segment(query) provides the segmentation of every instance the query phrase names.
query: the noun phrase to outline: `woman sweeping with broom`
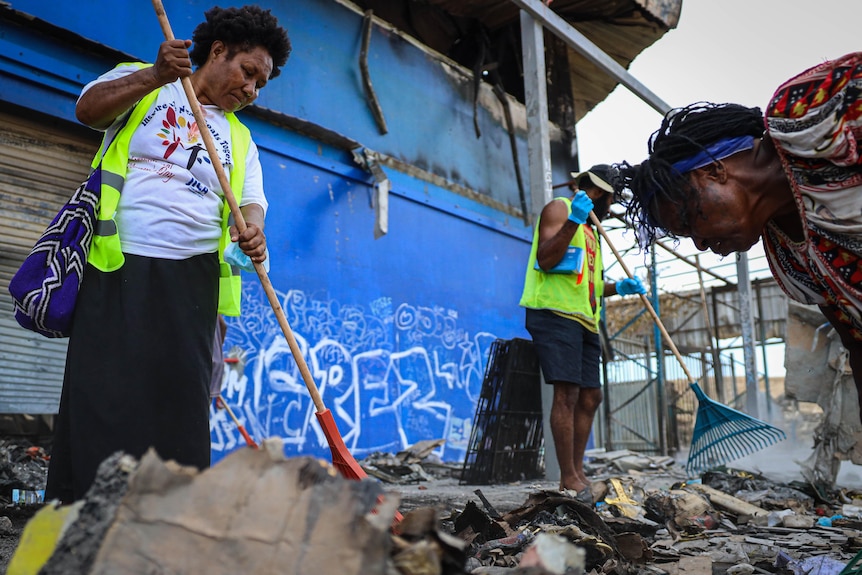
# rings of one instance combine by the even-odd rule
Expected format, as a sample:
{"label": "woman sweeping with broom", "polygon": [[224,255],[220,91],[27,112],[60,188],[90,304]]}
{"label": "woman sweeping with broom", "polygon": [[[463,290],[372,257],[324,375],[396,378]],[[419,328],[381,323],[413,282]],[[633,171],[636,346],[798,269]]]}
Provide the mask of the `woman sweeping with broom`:
{"label": "woman sweeping with broom", "polygon": [[[251,104],[268,81],[278,76],[290,53],[290,39],[269,10],[249,6],[208,10],[190,40],[163,41],[154,65],[122,64],[85,86],[77,104],[76,115],[82,123],[106,132],[101,168],[102,194],[96,235],[75,310],[45,497],[67,503],[83,497],[93,481],[99,463],[118,450],[139,457],[153,446],[161,458],[204,469],[210,464],[209,389],[217,312],[239,315],[239,276],[229,263],[263,262],[267,254],[263,231],[266,202],[257,147],[233,113]],[[242,233],[228,222],[225,194],[213,168],[214,162],[225,167],[247,224]],[[206,115],[205,125],[197,124],[181,79],[189,80]],[[219,144],[218,157],[211,157],[200,138],[206,129]]]}
{"label": "woman sweeping with broom", "polygon": [[760,109],[733,104],[698,103],[668,112],[659,129],[649,138],[649,158],[639,165],[619,164],[620,178],[614,183],[617,193],[627,189],[633,194],[626,207],[629,216],[651,242],[660,234],[691,237],[698,248],[722,255],[747,250],[761,238],[773,275],[788,296],[805,304],[817,304],[839,335],[847,350],[862,406],[862,158],[857,144],[862,137],[862,53],[853,53],[807,70],[777,88],[763,115]]}

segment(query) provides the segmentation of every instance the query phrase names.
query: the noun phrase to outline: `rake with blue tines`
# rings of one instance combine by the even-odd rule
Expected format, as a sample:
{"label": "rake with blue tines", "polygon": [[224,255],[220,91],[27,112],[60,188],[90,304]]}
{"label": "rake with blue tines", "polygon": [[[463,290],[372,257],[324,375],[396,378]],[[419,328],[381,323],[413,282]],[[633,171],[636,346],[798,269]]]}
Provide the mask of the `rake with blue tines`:
{"label": "rake with blue tines", "polygon": [[[780,429],[758,419],[731,408],[709,398],[700,387],[688,369],[681,355],[654,309],[644,294],[639,294],[644,305],[659,329],[667,344],[679,362],[698,400],[698,409],[686,469],[689,475],[694,475],[758,451],[786,438],[786,434]],[[610,247],[629,278],[633,277],[629,269],[608,237],[595,214],[591,212],[591,220]]]}

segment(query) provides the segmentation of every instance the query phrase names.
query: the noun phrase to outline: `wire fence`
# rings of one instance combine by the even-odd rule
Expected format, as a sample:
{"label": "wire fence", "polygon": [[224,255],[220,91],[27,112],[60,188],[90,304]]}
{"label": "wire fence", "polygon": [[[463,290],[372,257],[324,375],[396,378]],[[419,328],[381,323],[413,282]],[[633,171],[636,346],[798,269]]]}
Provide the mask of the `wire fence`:
{"label": "wire fence", "polygon": [[[672,453],[687,448],[691,441],[698,407],[696,396],[690,388],[690,383],[677,357],[663,349],[661,366],[657,360],[657,351],[653,340],[635,341],[616,338],[613,342],[613,360],[604,364],[605,390],[604,410],[599,419],[603,446],[609,450],[625,449],[647,453]],[[686,369],[710,397],[738,410],[745,402],[746,385],[743,366],[728,354],[708,349],[694,353],[682,354]]]}

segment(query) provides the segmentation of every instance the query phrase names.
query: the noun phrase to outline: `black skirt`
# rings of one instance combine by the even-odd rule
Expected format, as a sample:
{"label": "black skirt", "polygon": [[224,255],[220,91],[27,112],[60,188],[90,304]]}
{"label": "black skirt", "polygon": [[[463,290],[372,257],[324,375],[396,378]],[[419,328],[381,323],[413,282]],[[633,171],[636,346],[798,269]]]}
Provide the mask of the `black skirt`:
{"label": "black skirt", "polygon": [[218,260],[216,254],[207,254],[183,260],[170,260],[128,255],[122,269],[105,274],[88,265],[79,295],[68,350],[60,407],[55,423],[55,433],[45,498],[68,502],[82,498],[91,485],[100,462],[118,450],[139,458],[152,446],[162,459],[203,468],[210,466],[209,390],[212,368],[212,354],[218,303]]}

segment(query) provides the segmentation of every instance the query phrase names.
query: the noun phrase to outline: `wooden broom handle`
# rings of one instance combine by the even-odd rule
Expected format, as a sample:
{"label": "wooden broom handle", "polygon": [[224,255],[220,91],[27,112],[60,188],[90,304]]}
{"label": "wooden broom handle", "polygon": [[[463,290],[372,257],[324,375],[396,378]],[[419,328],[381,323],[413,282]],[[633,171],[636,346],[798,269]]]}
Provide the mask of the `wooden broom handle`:
{"label": "wooden broom handle", "polygon": [[[262,263],[252,262],[271,306],[273,310],[315,406],[318,412],[327,411],[290,326],[266,271]],[[246,223],[233,193],[221,162],[211,133],[207,125],[189,77],[182,77],[182,84],[196,121],[225,197],[238,229],[241,233],[247,228]],[[161,0],[151,0],[165,38],[170,41],[175,39],[166,13]]]}
{"label": "wooden broom handle", "polygon": [[[696,381],[685,364],[681,355],[662,322],[651,304],[645,294],[638,294],[642,302],[656,324],[669,347],[679,362],[690,383],[695,383]],[[634,276],[613,244],[603,228],[595,213],[591,211],[590,216],[592,222],[609,246],[628,277],[633,279]]]}

